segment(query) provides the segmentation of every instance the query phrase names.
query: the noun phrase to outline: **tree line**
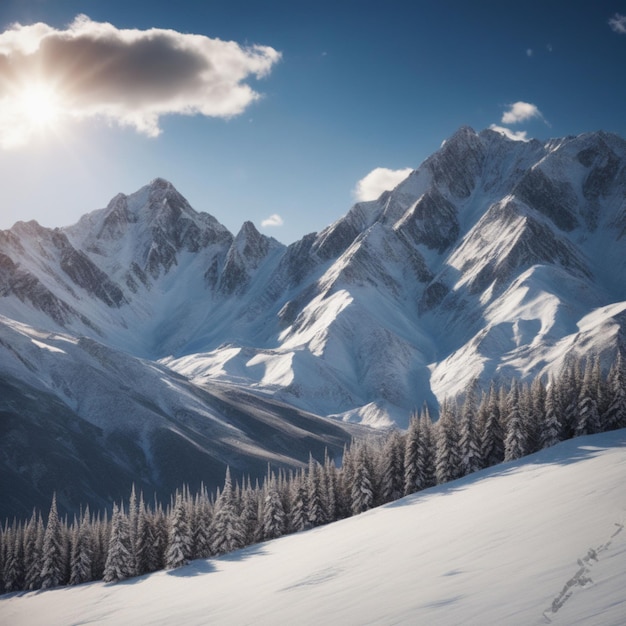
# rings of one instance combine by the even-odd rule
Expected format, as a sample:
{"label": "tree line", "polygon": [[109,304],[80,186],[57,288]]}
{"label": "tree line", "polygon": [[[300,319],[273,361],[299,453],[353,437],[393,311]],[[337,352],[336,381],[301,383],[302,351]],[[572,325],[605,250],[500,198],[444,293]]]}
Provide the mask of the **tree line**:
{"label": "tree line", "polygon": [[6,521],[0,531],[0,591],[4,593],[79,584],[95,580],[114,582],[166,568],[178,568],[191,560],[224,554],[252,544],[335,521],[505,461],[513,460],[569,438],[626,427],[626,374],[620,352],[607,372],[603,373],[598,359],[589,358],[584,365],[576,360],[546,382],[538,377],[527,385],[514,380],[508,385],[491,385],[488,391],[479,392],[476,383],[471,384],[460,399],[443,401],[437,422],[432,421],[427,407],[412,417],[405,433],[393,429],[383,437],[355,441],[345,450],[340,466],[327,456],[319,462],[311,457],[307,468],[296,471],[268,471],[261,485],[247,478],[234,483],[227,468],[223,488],[211,495],[204,486],[194,493],[184,486],[173,495],[168,504],[149,503],[133,489],[127,502],[114,503],[112,512],[91,512],[88,507],[71,520],[58,514],[55,495],[46,522],[38,510],[27,521]]}

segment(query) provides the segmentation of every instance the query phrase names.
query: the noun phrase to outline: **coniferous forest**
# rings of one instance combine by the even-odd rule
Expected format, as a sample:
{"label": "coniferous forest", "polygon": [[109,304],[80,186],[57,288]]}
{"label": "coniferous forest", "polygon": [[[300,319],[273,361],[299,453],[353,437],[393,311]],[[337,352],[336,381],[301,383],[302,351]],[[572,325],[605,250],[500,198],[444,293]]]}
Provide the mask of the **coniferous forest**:
{"label": "coniferous forest", "polygon": [[262,485],[245,478],[234,481],[227,469],[223,488],[212,495],[203,487],[193,494],[183,485],[166,504],[149,501],[132,487],[128,501],[114,504],[111,512],[93,512],[87,508],[72,519],[59,517],[54,495],[46,523],[41,512],[35,510],[29,520],[7,520],[0,531],[0,590],[4,593],[79,584],[95,580],[113,582],[165,568],[176,568],[193,559],[224,554],[248,545],[335,521],[505,461],[517,459],[566,439],[626,427],[626,373],[620,352],[608,370],[603,372],[598,359],[570,363],[557,377],[522,384],[515,380],[506,385],[492,385],[486,393],[472,384],[459,399],[443,401],[437,422],[433,422],[426,408],[412,417],[407,432],[391,431],[384,436],[354,442],[344,453],[339,467],[333,459],[311,460],[305,470],[276,473],[270,466]]}

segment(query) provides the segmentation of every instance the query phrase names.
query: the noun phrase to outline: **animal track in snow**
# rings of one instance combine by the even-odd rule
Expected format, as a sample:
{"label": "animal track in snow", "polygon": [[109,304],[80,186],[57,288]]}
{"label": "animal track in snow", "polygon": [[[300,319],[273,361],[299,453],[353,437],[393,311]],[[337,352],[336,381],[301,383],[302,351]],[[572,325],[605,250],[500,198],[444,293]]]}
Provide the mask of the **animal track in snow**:
{"label": "animal track in snow", "polygon": [[589,548],[585,556],[576,560],[579,567],[575,574],[567,581],[559,594],[554,598],[550,607],[542,613],[548,624],[552,622],[550,615],[554,616],[563,606],[573,594],[576,587],[586,587],[593,584],[593,580],[591,574],[593,565],[599,561],[599,555],[610,548],[613,539],[624,529],[624,524],[620,523],[614,523],[617,528],[606,542],[597,548]]}

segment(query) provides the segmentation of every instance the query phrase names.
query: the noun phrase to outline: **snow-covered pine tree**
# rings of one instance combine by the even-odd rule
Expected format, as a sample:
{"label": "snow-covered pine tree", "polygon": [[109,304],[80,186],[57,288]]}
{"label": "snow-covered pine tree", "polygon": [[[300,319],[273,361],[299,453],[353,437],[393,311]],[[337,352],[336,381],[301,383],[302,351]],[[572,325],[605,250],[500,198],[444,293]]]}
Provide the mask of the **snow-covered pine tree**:
{"label": "snow-covered pine tree", "polygon": [[295,533],[306,529],[309,527],[308,492],[307,479],[305,473],[301,470],[294,479],[292,489],[292,501],[290,519],[290,527]]}
{"label": "snow-covered pine tree", "polygon": [[110,526],[106,510],[102,516],[99,513],[92,523],[93,546],[92,567],[92,580],[101,580],[104,575],[104,570],[108,548],[110,532]]}
{"label": "snow-covered pine tree", "polygon": [[111,521],[111,529],[108,546],[107,556],[104,569],[103,578],[104,582],[117,582],[128,578],[132,576],[134,571],[133,558],[130,545],[130,535],[128,518],[125,513],[122,504],[119,508],[114,502]]}
{"label": "snow-covered pine tree", "polygon": [[404,494],[404,484],[405,470],[404,466],[405,444],[403,436],[395,429],[387,437],[381,451],[379,466],[379,474],[381,478],[380,492],[381,498],[381,503],[391,502],[400,499]]}
{"label": "snow-covered pine tree", "polygon": [[52,498],[52,502],[44,535],[43,548],[41,578],[41,589],[47,589],[58,586],[64,582],[65,560],[64,539],[60,521],[58,515],[56,497],[56,492]]}
{"label": "snow-covered pine tree", "polygon": [[240,518],[244,536],[244,545],[250,545],[260,540],[261,536],[261,525],[259,520],[260,504],[260,497],[261,491],[257,480],[253,488],[250,478],[248,477],[246,486],[242,494],[242,501]]}
{"label": "snow-covered pine tree", "polygon": [[485,414],[483,430],[480,435],[481,455],[485,467],[490,467],[503,461],[504,459],[504,433],[500,416],[498,392],[493,381],[490,386],[490,389],[485,401]]}
{"label": "snow-covered pine tree", "polygon": [[546,391],[546,396],[543,414],[540,417],[539,440],[539,444],[541,448],[547,448],[556,445],[560,440],[562,429],[559,419],[558,410],[558,406],[557,387],[554,378],[551,378]]}
{"label": "snow-covered pine tree", "polygon": [[168,520],[168,543],[165,555],[165,567],[168,569],[178,568],[188,563],[192,555],[192,535],[190,526],[187,517],[187,508],[181,492],[177,490],[175,498],[175,503]]}
{"label": "snow-covered pine tree", "polygon": [[477,408],[476,393],[476,382],[472,381],[466,391],[464,403],[462,408],[459,429],[460,469],[461,475],[466,475],[482,469],[482,464],[479,435],[476,423],[476,412]]}
{"label": "snow-covered pine tree", "polygon": [[458,422],[453,413],[453,409],[448,400],[444,400],[441,410],[440,417],[435,428],[435,472],[437,483],[440,484],[448,482],[461,476],[461,454],[459,440]]}
{"label": "snow-covered pine tree", "polygon": [[580,363],[579,359],[571,359],[569,363],[563,369],[559,375],[558,380],[558,393],[560,404],[560,420],[563,430],[561,438],[565,440],[575,436],[576,428],[578,421],[578,404],[582,382]]}
{"label": "snow-covered pine tree", "polygon": [[155,502],[155,507],[152,522],[154,530],[155,540],[155,553],[157,557],[157,570],[165,569],[165,553],[167,548],[168,542],[169,527],[168,526],[168,517],[161,504]]}
{"label": "snow-covered pine tree", "polygon": [[41,575],[43,564],[43,542],[45,530],[42,517],[39,512],[33,511],[29,526],[28,534],[25,540],[25,577],[24,588],[27,590],[33,590],[40,589],[42,584]]}
{"label": "snow-covered pine tree", "polygon": [[326,506],[322,481],[322,470],[320,465],[310,454],[309,459],[308,478],[308,510],[309,516],[308,520],[311,527],[313,527],[325,524],[329,522]]}
{"label": "snow-covered pine tree", "polygon": [[413,414],[410,419],[405,440],[404,461],[404,479],[403,492],[405,496],[416,492],[421,489],[418,465],[419,446],[420,436],[420,424],[418,414]]}
{"label": "snow-covered pine tree", "polygon": [[592,386],[595,391],[596,402],[600,418],[601,431],[603,429],[603,425],[602,416],[605,414],[608,407],[608,380],[603,376],[600,357],[596,355],[594,359],[592,378]]}
{"label": "snow-covered pine tree", "polygon": [[612,365],[608,376],[607,385],[607,407],[602,417],[603,429],[608,431],[626,427],[626,371],[624,367],[623,358],[619,349]]}
{"label": "snow-covered pine tree", "polygon": [[341,488],[340,490],[338,470],[333,461],[326,451],[324,462],[322,469],[322,479],[324,490],[325,505],[329,521],[331,522],[340,519],[341,515],[341,506],[339,501]]}
{"label": "snow-covered pine tree", "polygon": [[508,397],[505,443],[505,460],[507,461],[521,458],[526,454],[527,436],[525,431],[524,418],[520,410],[519,391],[517,382],[514,378]]}
{"label": "snow-covered pine tree", "polygon": [[371,467],[371,463],[368,457],[368,448],[364,442],[360,442],[354,455],[353,460],[353,475],[351,489],[351,508],[352,514],[356,515],[368,510],[374,506],[375,502],[375,497]]}
{"label": "snow-covered pine tree", "polygon": [[351,489],[353,474],[353,457],[351,449],[348,445],[344,445],[341,465],[337,475],[337,514],[339,519],[349,518],[352,514],[351,507]]}
{"label": "snow-covered pine tree", "polygon": [[5,537],[5,555],[3,565],[2,577],[4,585],[5,592],[15,592],[23,589],[24,581],[23,528],[14,520],[10,530]]}
{"label": "snow-covered pine tree", "polygon": [[81,521],[75,520],[70,537],[70,569],[69,584],[74,585],[81,584],[92,580],[93,542],[93,537],[91,521],[89,511],[89,507],[86,508]]}
{"label": "snow-covered pine tree", "polygon": [[542,448],[542,435],[541,431],[543,426],[545,416],[547,391],[542,377],[537,375],[530,385],[530,394],[528,428],[529,443],[528,453],[536,452]]}
{"label": "snow-covered pine tree", "polygon": [[600,415],[598,410],[597,399],[597,384],[594,384],[594,366],[593,359],[589,358],[586,363],[583,381],[578,400],[578,412],[574,435],[579,436],[591,434],[595,434],[601,431]]}
{"label": "snow-covered pine tree", "polygon": [[191,528],[192,526],[193,546],[194,558],[207,558],[212,555],[211,546],[210,526],[212,519],[212,508],[207,489],[203,483],[199,491],[196,495],[194,501],[193,514]]}
{"label": "snow-covered pine tree", "polygon": [[418,454],[418,475],[422,476],[423,484],[423,488],[427,488],[436,485],[435,460],[435,440],[433,424],[428,407],[426,405],[423,409],[419,419],[419,426],[420,434]]}
{"label": "snow-covered pine tree", "polygon": [[262,512],[262,534],[263,540],[275,539],[285,534],[286,526],[286,515],[281,500],[277,480],[273,473],[267,476],[264,487],[264,498]]}
{"label": "snow-covered pine tree", "polygon": [[214,554],[224,554],[240,548],[245,545],[245,536],[239,513],[237,509],[230,474],[230,470],[227,466],[224,488],[219,495],[215,507],[215,511],[211,527],[211,534],[212,550]]}
{"label": "snow-covered pine tree", "polygon": [[138,514],[138,502],[134,482],[131,488],[128,507],[128,515],[129,535],[130,547],[132,559],[133,575],[137,575],[138,571],[137,561],[136,563],[137,548],[136,544],[137,540]]}
{"label": "snow-covered pine tree", "polygon": [[158,552],[158,542],[155,524],[155,517],[153,513],[147,509],[142,497],[140,497],[137,519],[137,531],[135,548],[136,552],[135,557],[135,562],[137,574],[140,575],[159,570],[160,560]]}

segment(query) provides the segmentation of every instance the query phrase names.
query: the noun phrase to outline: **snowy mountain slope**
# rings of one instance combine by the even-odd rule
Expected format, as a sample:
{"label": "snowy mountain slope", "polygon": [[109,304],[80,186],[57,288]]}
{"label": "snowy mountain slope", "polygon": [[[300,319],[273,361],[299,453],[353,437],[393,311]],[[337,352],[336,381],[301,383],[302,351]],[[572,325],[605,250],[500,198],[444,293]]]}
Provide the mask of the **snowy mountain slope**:
{"label": "snowy mountain slope", "polygon": [[532,456],[485,470],[343,521],[254,546],[219,558],[195,561],[181,569],[165,571],[115,584],[94,583],[71,588],[9,595],[0,598],[0,622],[16,626],[43,622],[51,626],[75,623],[124,624],[317,624],[321,623],[366,624],[543,624],[619,626],[624,622],[626,599],[623,592],[626,581],[626,501],[623,486],[626,475],[626,430],[566,441]]}
{"label": "snowy mountain slope", "polygon": [[338,425],[269,399],[259,398],[245,391],[214,385],[198,387],[163,366],[122,353],[93,340],[40,331],[0,317],[0,414],[3,420],[0,435],[0,516],[27,515],[34,505],[46,510],[54,490],[64,510],[75,511],[83,504],[107,508],[113,500],[127,495],[133,482],[145,492],[165,499],[182,484],[219,486],[227,464],[236,476],[263,476],[268,466],[299,467],[306,463],[310,452],[322,459],[325,451],[337,456],[353,435]]}
{"label": "snowy mountain slope", "polygon": [[[0,234],[0,315],[41,328],[87,337],[133,355],[158,361],[186,376],[244,386],[312,412],[375,425],[406,424],[411,411],[427,401],[436,412],[436,401],[463,391],[469,380],[531,376],[559,368],[572,345],[581,354],[596,352],[608,360],[623,343],[622,317],[608,314],[626,298],[626,141],[603,131],[542,142],[515,142],[490,129],[478,133],[464,126],[392,191],[375,201],[358,203],[334,224],[287,247],[259,233],[249,222],[234,236],[209,215],[195,212],[171,184],[159,178],[132,195],[117,195],[106,208],[87,215],[71,228],[50,230],[23,222]],[[611,334],[581,330],[590,316],[597,316]]]}
{"label": "snowy mountain slope", "polygon": [[[623,237],[626,209],[626,142],[611,135],[597,133],[547,142],[513,142],[490,130],[478,133],[463,127],[392,192],[383,194],[377,202],[356,204],[346,216],[318,235],[310,245],[306,266],[314,266],[310,259],[336,258],[332,263],[319,263],[293,297],[284,304],[278,315],[287,326],[278,337],[278,345],[258,356],[268,365],[261,376],[254,376],[250,352],[216,351],[166,361],[184,375],[202,375],[202,370],[220,376],[225,357],[236,362],[230,369],[247,373],[251,383],[311,410],[373,424],[394,421],[404,426],[410,409],[461,392],[472,379],[524,377],[559,368],[572,345],[584,345],[579,354],[596,352],[611,359],[618,345],[623,347],[621,331],[608,343],[602,333],[582,335],[579,325],[588,314],[626,299],[626,241]],[[317,376],[296,376],[297,364],[316,362]],[[286,359],[294,364],[289,377],[283,374]]]}

